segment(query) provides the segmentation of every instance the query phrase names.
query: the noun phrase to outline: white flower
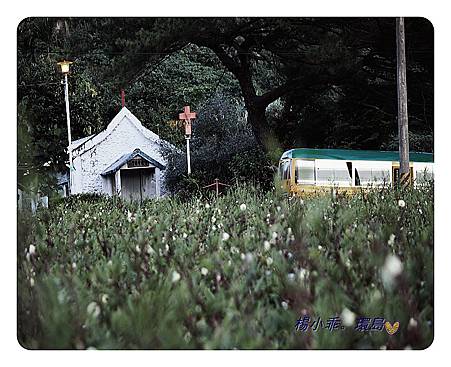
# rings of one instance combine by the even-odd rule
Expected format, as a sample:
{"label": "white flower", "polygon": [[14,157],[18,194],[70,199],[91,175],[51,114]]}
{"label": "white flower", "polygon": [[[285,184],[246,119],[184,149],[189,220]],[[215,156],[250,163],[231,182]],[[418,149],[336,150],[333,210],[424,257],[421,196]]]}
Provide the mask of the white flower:
{"label": "white flower", "polygon": [[252,253],[248,252],[247,254],[246,252],[245,259],[247,263],[251,263],[253,261],[253,257]]}
{"label": "white flower", "polygon": [[36,248],[35,246],[31,244],[29,247],[29,251],[30,255],[34,255],[36,252]]}
{"label": "white flower", "polygon": [[136,245],[135,250],[138,254],[142,251],[141,250],[139,246],[140,245]]}
{"label": "white flower", "polygon": [[394,277],[398,276],[402,271],[403,268],[402,263],[399,258],[395,255],[389,255],[386,259],[384,266],[384,270]]}
{"label": "white flower", "polygon": [[187,233],[184,232],[183,234],[183,238],[186,239],[188,237]]}
{"label": "white flower", "polygon": [[265,240],[264,243],[264,247],[265,251],[269,251],[271,246],[269,241]]}
{"label": "white flower", "polygon": [[71,266],[73,267],[71,268],[75,270],[77,267],[77,265],[74,261]]}
{"label": "white flower", "polygon": [[221,274],[217,273],[219,274],[216,274],[216,281],[219,283],[221,280]]}
{"label": "white flower", "polygon": [[274,240],[277,239],[278,235],[277,232],[273,232],[272,235],[272,237]]}
{"label": "white flower", "polygon": [[211,221],[213,224],[216,222],[216,217],[214,216],[212,216]]}
{"label": "white flower", "polygon": [[291,227],[288,227],[287,231],[288,235],[291,235],[292,231]]}
{"label": "white flower", "polygon": [[395,255],[389,255],[386,259],[383,267],[381,271],[381,275],[384,286],[388,288],[392,288],[396,277],[401,274],[403,267],[402,263],[399,258]]}
{"label": "white flower", "polygon": [[207,209],[211,208],[210,207],[210,206],[207,202],[205,205],[206,210]]}
{"label": "white flower", "polygon": [[318,247],[319,252],[320,251],[324,248],[320,245]]}
{"label": "white flower", "polygon": [[87,311],[88,315],[93,316],[95,319],[100,313],[100,309],[99,305],[95,302],[91,302],[87,307]]}
{"label": "white flower", "polygon": [[418,323],[414,318],[410,318],[408,325],[408,329],[416,328],[418,324]]}
{"label": "white flower", "polygon": [[269,256],[266,260],[267,265],[270,266],[273,264],[273,259],[270,257]]}
{"label": "white flower", "polygon": [[286,311],[288,308],[288,303],[286,301],[282,301],[281,306],[282,304],[282,306]]}
{"label": "white flower", "polygon": [[341,314],[341,318],[344,326],[350,327],[354,324],[356,316],[354,313],[347,308],[345,307],[342,312]]}
{"label": "white flower", "polygon": [[245,211],[247,207],[246,204],[245,205],[244,203],[240,205],[240,209],[241,211]]}
{"label": "white flower", "polygon": [[107,265],[111,267],[113,264],[112,260],[109,260],[107,264]]}
{"label": "white flower", "polygon": [[398,203],[399,207],[404,208],[406,205],[405,201],[401,199],[397,201],[399,202]]}
{"label": "white flower", "polygon": [[277,206],[276,210],[279,211],[281,210],[281,207],[279,206]]}
{"label": "white flower", "polygon": [[132,214],[129,210],[127,213],[127,219],[130,223],[132,220]]}
{"label": "white flower", "polygon": [[178,272],[174,270],[172,274],[172,282],[174,283],[179,281],[181,277],[181,276]]}
{"label": "white flower", "polygon": [[242,254],[240,256],[242,260],[245,260],[246,257],[244,253],[240,253]]}
{"label": "white flower", "polygon": [[295,274],[293,273],[289,273],[287,276],[288,280],[290,281],[294,281],[295,277]]}
{"label": "white flower", "polygon": [[300,268],[298,275],[300,280],[302,281],[303,280],[308,276],[308,270],[304,269],[305,268]]}
{"label": "white flower", "polygon": [[30,286],[33,287],[34,287],[35,282],[33,277],[31,277],[30,280]]}
{"label": "white flower", "polygon": [[201,269],[201,273],[204,277],[205,276],[208,274],[208,269],[204,267],[202,267]]}
{"label": "white flower", "polygon": [[108,302],[109,298],[107,294],[103,294],[101,300],[103,304],[106,304]]}
{"label": "white flower", "polygon": [[222,240],[225,241],[227,241],[230,237],[230,236],[227,232],[223,232],[222,236]]}
{"label": "white flower", "polygon": [[394,245],[394,241],[396,236],[393,234],[391,234],[389,238],[388,243],[389,246],[393,246]]}

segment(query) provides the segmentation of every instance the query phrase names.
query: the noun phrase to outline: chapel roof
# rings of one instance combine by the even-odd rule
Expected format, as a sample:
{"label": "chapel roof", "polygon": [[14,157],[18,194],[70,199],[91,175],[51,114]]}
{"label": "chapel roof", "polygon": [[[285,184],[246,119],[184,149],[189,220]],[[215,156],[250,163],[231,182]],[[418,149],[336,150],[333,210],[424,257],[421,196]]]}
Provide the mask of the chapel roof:
{"label": "chapel roof", "polygon": [[100,174],[103,176],[113,174],[116,172],[129,161],[138,156],[139,156],[146,160],[151,164],[160,169],[165,169],[165,165],[164,165],[148,155],[139,149],[135,149],[133,152],[122,155],[122,156],[109,166]]}
{"label": "chapel roof", "polygon": [[134,115],[124,106],[108,125],[107,128],[99,133],[73,141],[69,148],[70,148],[75,155],[80,155],[89,150],[106,139],[115,129],[121,122],[126,117],[136,128],[139,131],[147,138],[155,143],[160,144],[163,142],[158,135],[153,132],[142,125],[139,119]]}

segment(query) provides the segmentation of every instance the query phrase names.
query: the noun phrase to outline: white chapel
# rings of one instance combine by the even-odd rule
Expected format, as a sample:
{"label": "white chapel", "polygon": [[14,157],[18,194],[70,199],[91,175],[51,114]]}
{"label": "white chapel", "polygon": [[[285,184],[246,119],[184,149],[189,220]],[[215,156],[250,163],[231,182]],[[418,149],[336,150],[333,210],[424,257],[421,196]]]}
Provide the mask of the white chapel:
{"label": "white chapel", "polygon": [[111,195],[117,195],[126,199],[139,201],[148,198],[164,196],[164,173],[166,162],[161,153],[162,144],[168,144],[156,134],[143,126],[141,122],[124,106],[120,111],[109,124],[106,129],[98,134],[73,141],[69,148],[72,152],[73,160],[73,169],[71,170],[70,187],[71,194],[88,193],[97,193]]}

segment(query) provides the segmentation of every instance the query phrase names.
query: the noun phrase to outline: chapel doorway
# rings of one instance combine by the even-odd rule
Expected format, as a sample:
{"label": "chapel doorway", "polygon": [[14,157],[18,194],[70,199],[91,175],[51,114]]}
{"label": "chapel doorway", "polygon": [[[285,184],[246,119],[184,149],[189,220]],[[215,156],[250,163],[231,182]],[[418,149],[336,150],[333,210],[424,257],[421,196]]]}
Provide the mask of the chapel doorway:
{"label": "chapel doorway", "polygon": [[145,199],[155,197],[156,193],[155,168],[149,168],[135,169],[125,169],[121,170],[121,194],[123,198],[132,201],[138,201],[140,202]]}

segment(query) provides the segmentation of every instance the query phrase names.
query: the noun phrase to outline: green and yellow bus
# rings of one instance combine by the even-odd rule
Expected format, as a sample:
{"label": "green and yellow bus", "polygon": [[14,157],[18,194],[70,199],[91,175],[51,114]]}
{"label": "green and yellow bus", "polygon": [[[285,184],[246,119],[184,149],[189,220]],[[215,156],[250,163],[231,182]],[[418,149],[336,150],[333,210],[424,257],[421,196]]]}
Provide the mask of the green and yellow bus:
{"label": "green and yellow bus", "polygon": [[[339,191],[352,192],[361,188],[374,187],[385,185],[396,185],[399,172],[399,152],[393,151],[352,150],[340,149],[319,149],[299,148],[285,151],[279,161],[279,176],[282,189],[292,195],[300,195],[328,191],[333,187]],[[433,177],[433,153],[426,153],[410,152],[410,175],[413,184],[418,185]]]}

